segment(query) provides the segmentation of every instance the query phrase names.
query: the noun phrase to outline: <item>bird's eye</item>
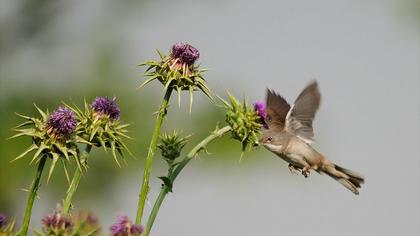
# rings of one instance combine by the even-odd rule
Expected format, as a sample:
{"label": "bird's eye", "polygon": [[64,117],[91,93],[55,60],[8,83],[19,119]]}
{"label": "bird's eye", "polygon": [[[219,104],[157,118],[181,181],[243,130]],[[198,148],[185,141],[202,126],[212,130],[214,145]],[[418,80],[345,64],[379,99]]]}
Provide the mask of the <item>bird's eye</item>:
{"label": "bird's eye", "polygon": [[271,142],[272,141],[272,137],[268,137],[267,140],[267,142]]}

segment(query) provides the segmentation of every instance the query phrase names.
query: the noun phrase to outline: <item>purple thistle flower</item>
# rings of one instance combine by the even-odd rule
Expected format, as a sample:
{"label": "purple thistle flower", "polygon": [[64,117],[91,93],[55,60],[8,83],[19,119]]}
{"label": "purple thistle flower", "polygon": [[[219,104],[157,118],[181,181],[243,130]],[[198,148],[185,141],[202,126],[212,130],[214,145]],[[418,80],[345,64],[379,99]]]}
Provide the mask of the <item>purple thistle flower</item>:
{"label": "purple thistle flower", "polygon": [[266,106],[264,102],[262,101],[256,101],[254,104],[254,110],[257,111],[258,115],[259,115],[261,124],[262,124],[265,129],[268,129],[268,126],[265,121],[266,115]]}
{"label": "purple thistle flower", "polygon": [[120,110],[115,101],[116,101],[116,96],[111,99],[107,97],[96,97],[96,98],[91,104],[92,109],[96,112],[105,115],[109,116],[111,120],[116,120],[120,118]]}
{"label": "purple thistle flower", "polygon": [[184,63],[188,65],[193,65],[195,61],[199,58],[200,55],[198,50],[194,47],[188,44],[184,43],[177,43],[172,46],[172,48],[171,57],[174,58],[179,59],[181,63]]}
{"label": "purple thistle flower", "polygon": [[6,220],[7,218],[5,214],[1,213],[0,214],[0,226],[1,228],[4,224],[5,226]]}
{"label": "purple thistle flower", "polygon": [[52,230],[64,229],[66,230],[71,229],[72,225],[72,223],[70,219],[65,216],[60,214],[56,212],[52,214],[49,214],[42,219],[42,223],[47,231],[51,229]]}
{"label": "purple thistle flower", "polygon": [[136,225],[131,222],[128,217],[124,215],[120,215],[117,219],[116,223],[111,226],[110,230],[113,236],[123,236],[136,235],[140,235],[143,231],[143,227],[140,225]]}
{"label": "purple thistle flower", "polygon": [[73,111],[65,107],[60,107],[50,115],[47,121],[47,126],[48,132],[49,134],[59,138],[68,137],[75,131],[77,124],[76,117]]}

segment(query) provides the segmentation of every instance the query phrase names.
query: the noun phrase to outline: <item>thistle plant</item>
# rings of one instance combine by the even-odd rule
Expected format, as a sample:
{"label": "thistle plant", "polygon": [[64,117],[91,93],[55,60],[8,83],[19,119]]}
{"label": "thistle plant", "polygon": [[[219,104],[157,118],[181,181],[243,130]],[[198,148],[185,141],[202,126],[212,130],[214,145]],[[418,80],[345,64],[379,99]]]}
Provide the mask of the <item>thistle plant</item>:
{"label": "thistle plant", "polygon": [[131,156],[131,154],[124,142],[123,138],[131,138],[125,133],[129,132],[125,129],[130,125],[120,123],[120,110],[116,103],[116,98],[101,97],[97,97],[89,106],[85,100],[84,111],[76,106],[65,105],[76,114],[78,122],[77,128],[75,132],[80,139],[79,143],[86,143],[86,147],[81,156],[80,160],[81,164],[76,170],[70,185],[65,199],[63,203],[63,213],[68,215],[71,207],[72,199],[75,193],[81,178],[82,172],[86,170],[88,165],[88,159],[92,146],[99,147],[103,147],[106,152],[109,148],[115,161],[120,166],[117,155],[117,151],[124,161],[124,151],[127,151]]}
{"label": "thistle plant", "polygon": [[48,111],[44,112],[39,108],[35,106],[41,117],[35,118],[17,114],[27,120],[13,129],[18,133],[10,138],[24,136],[28,136],[32,138],[32,144],[20,155],[12,161],[18,160],[31,152],[35,152],[30,163],[37,163],[38,166],[35,178],[30,189],[20,235],[26,235],[29,226],[32,209],[37,192],[40,185],[43,170],[47,159],[51,159],[51,163],[48,175],[48,182],[55,168],[57,162],[61,161],[63,165],[65,174],[69,180],[66,166],[71,156],[79,163],[79,152],[76,143],[78,138],[75,134],[77,123],[75,114],[69,109],[65,107],[60,107],[50,115]]}
{"label": "thistle plant", "polygon": [[[257,102],[253,105],[248,105],[245,99],[241,102],[228,93],[228,101],[221,99],[223,107],[226,111],[225,120],[226,124],[223,128],[218,127],[198,143],[185,155],[183,150],[192,137],[188,136],[183,136],[178,132],[160,134],[160,130],[168,109],[170,98],[173,91],[177,91],[179,106],[182,91],[188,91],[190,98],[190,113],[192,109],[194,91],[201,91],[212,100],[212,94],[203,76],[204,70],[195,64],[200,55],[198,50],[189,44],[179,43],[173,45],[168,56],[158,51],[160,59],[148,61],[140,65],[146,66],[145,75],[148,79],[140,86],[140,88],[153,81],[158,81],[164,86],[164,96],[157,115],[154,131],[149,145],[139,197],[135,223],[124,215],[119,216],[116,222],[109,228],[112,236],[148,236],[151,230],[160,208],[167,194],[174,190],[174,182],[186,165],[202,151],[206,151],[207,145],[211,142],[229,133],[234,140],[238,140],[242,147],[242,155],[248,147],[258,145],[258,135],[261,128],[266,126],[264,120],[266,115],[264,102]],[[34,234],[41,236],[100,235],[100,227],[96,218],[88,212],[83,212],[76,214],[70,214],[73,199],[82,176],[89,168],[88,162],[90,153],[93,147],[103,148],[105,152],[110,152],[117,165],[121,167],[121,162],[125,162],[125,153],[132,155],[124,142],[128,137],[127,130],[128,124],[123,124],[120,119],[121,111],[117,105],[115,97],[98,97],[90,104],[85,101],[82,109],[75,105],[64,104],[51,114],[47,111],[43,111],[35,106],[41,116],[37,118],[19,115],[27,121],[13,129],[18,133],[10,138],[29,136],[32,140],[32,144],[20,155],[13,160],[18,160],[32,152],[34,152],[30,163],[37,163],[38,167],[29,195],[22,227],[19,234],[25,236],[29,226],[32,208],[40,183],[44,167],[47,160],[51,160],[47,181],[48,182],[59,160],[63,165],[65,175],[70,183],[63,203],[63,207],[46,216],[42,220],[42,229]],[[149,182],[154,155],[157,148],[160,150],[162,158],[168,165],[167,175],[159,177],[163,182],[160,192],[154,203],[144,229],[141,225],[146,200],[150,189]],[[5,217],[0,213],[0,235],[14,235],[14,223],[5,224]],[[67,168],[68,164],[71,159],[75,160],[76,165],[74,174],[70,182]],[[84,151],[79,150],[81,145],[85,145]]]}
{"label": "thistle plant", "polygon": [[149,147],[143,177],[138,204],[135,224],[140,224],[143,216],[144,208],[150,187],[149,182],[152,165],[163,120],[167,113],[170,97],[174,89],[178,94],[178,103],[180,106],[180,100],[181,92],[185,90],[189,91],[190,97],[190,112],[192,108],[194,91],[200,90],[211,99],[211,94],[210,90],[207,86],[203,74],[204,70],[194,64],[199,57],[199,51],[191,45],[182,43],[178,43],[172,46],[171,54],[167,55],[162,54],[159,50],[157,51],[160,57],[160,60],[150,60],[140,65],[146,67],[145,76],[149,78],[139,86],[140,88],[153,81],[157,80],[163,84],[165,93],[160,107],[158,111],[154,130]]}

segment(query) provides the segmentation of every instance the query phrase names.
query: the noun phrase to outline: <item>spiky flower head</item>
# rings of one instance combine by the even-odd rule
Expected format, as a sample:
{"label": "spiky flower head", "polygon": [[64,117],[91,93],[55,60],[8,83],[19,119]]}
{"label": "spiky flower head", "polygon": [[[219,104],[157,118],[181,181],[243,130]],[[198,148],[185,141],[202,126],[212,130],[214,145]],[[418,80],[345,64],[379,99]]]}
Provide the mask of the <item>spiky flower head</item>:
{"label": "spiky flower head", "polygon": [[56,211],[56,212],[47,215],[43,218],[42,219],[43,229],[42,227],[43,232],[47,235],[65,235],[69,234],[72,230],[73,224],[72,219],[68,217]]}
{"label": "spiky flower head", "polygon": [[7,219],[5,214],[1,213],[0,214],[0,227],[1,227],[6,224],[6,219]]}
{"label": "spiky flower head", "polygon": [[141,225],[137,225],[132,223],[127,216],[123,215],[120,215],[117,219],[116,223],[113,224],[110,228],[111,234],[114,236],[138,236],[142,233],[144,229]]}
{"label": "spiky flower head", "polygon": [[116,97],[111,98],[105,97],[96,97],[94,101],[90,104],[92,108],[98,116],[103,116],[103,115],[107,116],[112,120],[118,120],[120,117],[120,110],[116,103]]}
{"label": "spiky flower head", "polygon": [[254,110],[258,113],[259,117],[259,120],[261,124],[262,124],[265,129],[268,129],[268,126],[265,121],[266,115],[266,106],[265,102],[261,101],[256,101],[254,104]]}
{"label": "spiky flower head", "polygon": [[35,152],[30,163],[37,163],[43,158],[52,158],[50,169],[48,175],[48,182],[58,161],[62,162],[67,179],[69,180],[68,173],[66,167],[68,161],[73,157],[80,168],[79,150],[76,143],[81,139],[74,133],[77,127],[77,122],[75,114],[72,111],[65,107],[60,107],[50,115],[48,111],[43,111],[35,105],[41,117],[37,118],[22,115],[18,114],[18,115],[27,121],[17,126],[13,130],[18,133],[10,138],[14,138],[24,136],[28,136],[32,138],[32,144],[20,155],[13,160],[14,161],[23,157],[32,152]]}
{"label": "spiky flower head", "polygon": [[74,113],[69,109],[65,107],[60,107],[52,113],[48,118],[46,125],[48,134],[53,138],[56,139],[68,139],[74,132],[76,128],[77,124],[76,117]]}
{"label": "spiky flower head", "polygon": [[[122,124],[120,117],[120,110],[116,104],[116,99],[115,97],[111,99],[106,97],[98,97],[89,105],[85,100],[84,111],[75,105],[71,106],[66,104],[66,107],[72,110],[76,115],[79,122],[76,130],[76,134],[80,139],[80,143],[86,143],[98,147],[103,147],[105,151],[110,150],[117,164],[120,165],[117,156],[117,151],[124,160],[124,150],[131,154],[127,147],[122,140],[125,138],[131,138],[125,134],[129,131],[125,130],[130,124]],[[86,167],[87,162],[82,164]]]}
{"label": "spiky flower head", "polygon": [[165,133],[160,136],[161,143],[157,146],[161,150],[161,154],[164,159],[168,162],[172,162],[177,158],[179,157],[183,148],[187,143],[188,140],[190,136],[182,137],[180,137],[179,133],[175,131],[172,133]]}
{"label": "spiky flower head", "polygon": [[262,126],[260,122],[260,118],[259,114],[253,107],[248,105],[245,99],[241,103],[237,100],[230,94],[228,94],[229,99],[230,103],[223,100],[224,106],[226,110],[226,121],[232,129],[232,138],[236,139],[242,143],[242,151],[244,151],[249,144],[254,145],[258,145],[258,135],[259,131]]}
{"label": "spiky flower head", "polygon": [[202,74],[205,70],[195,65],[196,60],[198,59],[200,55],[198,50],[194,47],[185,43],[177,43],[172,46],[172,49],[169,55],[165,55],[158,51],[157,51],[160,57],[160,60],[149,60],[139,66],[147,66],[145,73],[145,77],[150,77],[138,88],[140,88],[153,81],[156,80],[160,81],[164,86],[164,90],[171,89],[176,90],[178,94],[178,103],[180,106],[180,99],[181,91],[189,91],[190,97],[190,110],[191,110],[193,99],[193,95],[194,91],[200,90],[207,96],[212,99],[211,93]]}

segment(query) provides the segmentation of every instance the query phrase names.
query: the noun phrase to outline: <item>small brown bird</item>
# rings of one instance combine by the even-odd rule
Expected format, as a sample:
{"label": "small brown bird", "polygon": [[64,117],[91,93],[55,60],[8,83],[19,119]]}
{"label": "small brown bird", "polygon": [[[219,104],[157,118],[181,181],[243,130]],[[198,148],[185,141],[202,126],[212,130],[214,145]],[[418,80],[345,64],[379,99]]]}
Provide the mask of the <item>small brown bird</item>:
{"label": "small brown bird", "polygon": [[300,94],[297,98],[293,106],[290,106],[285,99],[271,90],[267,90],[266,105],[266,114],[265,119],[268,129],[264,131],[259,141],[263,146],[284,160],[289,163],[289,168],[292,173],[296,173],[296,170],[300,170],[303,176],[308,177],[310,170],[314,170],[320,173],[324,173],[333,178],[355,194],[359,194],[358,190],[364,182],[364,177],[357,173],[334,164],[313,148],[310,144],[314,142],[314,134],[312,124],[315,114],[319,107],[321,95],[319,91],[317,82],[313,81]]}

